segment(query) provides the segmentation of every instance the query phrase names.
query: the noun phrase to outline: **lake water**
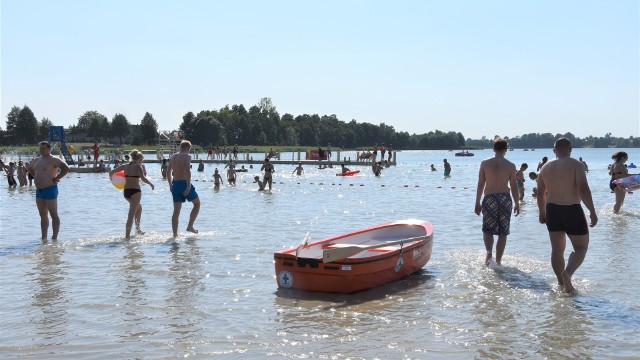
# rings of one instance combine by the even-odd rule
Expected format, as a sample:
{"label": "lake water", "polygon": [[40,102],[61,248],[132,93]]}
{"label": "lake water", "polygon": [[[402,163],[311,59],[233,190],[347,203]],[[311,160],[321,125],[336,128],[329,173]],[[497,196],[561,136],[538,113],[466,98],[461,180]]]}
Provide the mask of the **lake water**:
{"label": "lake water", "polygon": [[[202,206],[196,225],[200,233],[171,239],[171,196],[156,164],[146,165],[156,190],[144,185],[142,229],[148,232],[127,242],[123,237],[128,204],[104,174],[70,174],[60,182],[59,210],[62,221],[59,241],[42,244],[33,188],[9,190],[1,183],[0,294],[0,357],[40,359],[149,359],[193,358],[390,359],[637,358],[640,354],[640,283],[640,191],[627,197],[621,215],[612,214],[614,196],[608,189],[607,167],[612,149],[574,149],[573,157],[583,157],[590,166],[589,179],[600,221],[592,231],[588,257],[573,277],[578,294],[570,297],[559,291],[549,262],[550,248],[546,228],[538,222],[538,208],[531,194],[532,181],[526,181],[527,195],[521,215],[513,219],[502,268],[485,267],[480,217],[474,214],[475,187],[480,160],[493,155],[490,150],[476,151],[476,157],[460,158],[447,151],[399,151],[398,166],[386,169],[377,179],[366,166],[356,178],[336,178],[337,169],[316,170],[307,165],[304,177],[292,176],[293,166],[277,165],[273,192],[258,192],[252,181],[253,172],[241,174],[237,186],[214,190],[211,178],[215,165],[208,165],[204,173],[193,172]],[[273,262],[273,251],[298,245],[308,231],[312,241],[367,226],[406,217],[432,221],[435,230],[432,260],[420,272],[395,283],[349,295],[326,294],[277,290]],[[513,150],[506,156],[517,164],[527,162],[533,170],[543,156],[554,157],[550,148],[533,151]],[[452,177],[444,180],[441,160],[446,157],[453,165]],[[630,162],[640,163],[640,149],[627,149]],[[184,230],[191,205],[184,205],[179,229]],[[433,162],[439,171],[428,171]]]}

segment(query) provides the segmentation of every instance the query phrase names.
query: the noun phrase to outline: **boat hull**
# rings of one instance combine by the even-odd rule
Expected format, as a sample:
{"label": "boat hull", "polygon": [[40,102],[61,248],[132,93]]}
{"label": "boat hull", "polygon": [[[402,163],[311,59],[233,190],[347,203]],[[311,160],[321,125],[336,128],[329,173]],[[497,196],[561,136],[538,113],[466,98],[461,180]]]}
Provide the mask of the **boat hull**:
{"label": "boat hull", "polygon": [[425,266],[431,257],[432,251],[433,228],[430,223],[412,220],[388,223],[327,239],[308,245],[308,247],[318,246],[322,248],[331,248],[332,244],[342,241],[345,245],[349,245],[349,237],[356,235],[360,239],[377,230],[391,230],[395,227],[413,227],[417,235],[424,239],[393,247],[382,247],[378,250],[372,249],[367,257],[360,254],[324,264],[322,258],[308,257],[296,257],[296,248],[288,249],[274,253],[274,259],[276,276],[279,288],[286,288],[323,292],[350,293],[375,287],[398,280],[419,270]]}

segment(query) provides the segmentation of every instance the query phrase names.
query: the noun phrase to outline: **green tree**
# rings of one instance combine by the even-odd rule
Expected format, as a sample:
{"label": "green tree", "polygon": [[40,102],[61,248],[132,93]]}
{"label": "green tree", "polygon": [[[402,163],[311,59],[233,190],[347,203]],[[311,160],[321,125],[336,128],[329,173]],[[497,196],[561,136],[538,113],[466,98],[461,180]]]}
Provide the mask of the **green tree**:
{"label": "green tree", "polygon": [[89,137],[92,137],[96,140],[103,138],[107,138],[110,130],[110,126],[107,117],[96,111],[88,111],[79,117],[77,125],[74,127],[73,131],[78,132],[86,132]]}
{"label": "green tree", "polygon": [[146,112],[140,124],[140,131],[141,141],[149,145],[157,142],[158,136],[158,125],[156,121],[150,113]]}
{"label": "green tree", "polygon": [[128,136],[131,132],[131,127],[129,122],[125,115],[121,114],[116,114],[113,118],[111,124],[111,129],[110,133],[112,137],[117,137],[121,145],[123,143],[122,138]]}
{"label": "green tree", "polygon": [[39,122],[38,127],[38,132],[40,139],[47,139],[49,135],[49,128],[54,125],[53,124],[48,118],[45,117]]}
{"label": "green tree", "polygon": [[7,116],[7,132],[14,142],[14,143],[21,144],[33,143],[38,133],[38,122],[35,116],[29,107],[25,105],[22,109],[16,106],[12,108]]}
{"label": "green tree", "polygon": [[10,111],[7,115],[6,128],[8,135],[13,136],[14,136],[15,129],[18,127],[19,121],[19,116],[21,109],[21,108],[17,106],[13,106]]}

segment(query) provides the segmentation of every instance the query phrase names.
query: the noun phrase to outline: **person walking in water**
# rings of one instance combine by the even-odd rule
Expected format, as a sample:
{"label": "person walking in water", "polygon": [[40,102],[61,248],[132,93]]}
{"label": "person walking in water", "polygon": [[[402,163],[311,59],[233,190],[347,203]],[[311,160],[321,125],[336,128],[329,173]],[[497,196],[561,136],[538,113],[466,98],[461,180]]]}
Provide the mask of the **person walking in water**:
{"label": "person walking in water", "polygon": [[[494,235],[498,236],[496,247],[496,264],[501,266],[501,261],[506,245],[507,237],[510,233],[510,223],[512,207],[516,217],[520,212],[516,182],[516,171],[515,164],[505,159],[505,155],[508,149],[508,142],[501,138],[496,138],[493,143],[494,157],[486,159],[481,162],[478,179],[475,208],[475,213],[479,216],[481,212],[483,216],[482,231],[486,250],[485,265],[489,265],[492,258]],[[484,197],[481,204],[480,199],[484,193]]]}
{"label": "person walking in water", "polygon": [[60,226],[60,220],[57,209],[58,188],[57,184],[62,178],[68,174],[69,168],[65,162],[56,156],[51,156],[51,146],[49,142],[43,141],[39,143],[39,149],[41,156],[32,161],[29,168],[29,173],[33,176],[36,188],[36,203],[41,220],[41,230],[42,240],[46,240],[49,226],[49,215],[51,216],[52,224],[52,240],[57,240]]}
{"label": "person walking in water", "polygon": [[178,228],[180,211],[183,203],[186,201],[192,202],[193,206],[190,216],[188,225],[186,231],[194,233],[199,233],[193,226],[198,215],[201,203],[195,188],[191,183],[191,157],[189,153],[192,144],[187,140],[183,140],[180,145],[180,151],[174,154],[170,160],[167,171],[167,178],[173,198],[174,208],[172,218],[172,228],[174,237],[178,237]]}
{"label": "person walking in water", "polygon": [[[561,137],[554,144],[554,151],[556,158],[547,162],[541,169],[537,180],[538,194],[539,222],[547,225],[551,246],[551,264],[559,285],[564,287],[565,292],[570,293],[574,290],[571,282],[572,276],[582,263],[586,255],[589,243],[589,227],[595,226],[598,220],[587,179],[584,165],[576,159],[570,157],[572,149],[570,140]],[[565,269],[565,262],[564,255],[567,235],[572,243],[573,251],[569,257]],[[585,204],[590,213],[590,223],[588,227],[581,203]]]}
{"label": "person walking in water", "polygon": [[524,184],[525,180],[524,173],[528,167],[528,163],[522,163],[520,168],[516,173],[516,185],[519,192],[519,201],[524,201],[525,191]]}
{"label": "person walking in water", "polygon": [[451,166],[450,163],[448,163],[447,159],[443,159],[444,167],[444,176],[445,178],[450,177],[451,170]]}
{"label": "person walking in water", "polygon": [[543,166],[547,163],[548,159],[549,158],[545,156],[540,160],[542,161],[538,163],[537,170],[535,171],[539,172],[542,167]]}
{"label": "person walking in water", "polygon": [[292,174],[297,172],[297,175],[300,176],[304,173],[304,170],[300,162],[299,162],[297,167],[296,167],[292,173]]}
{"label": "person walking in water", "polygon": [[269,158],[265,158],[265,160],[260,170],[265,172],[263,179],[263,183],[266,185],[268,182],[269,190],[270,192],[272,189],[272,173],[275,172],[274,166],[269,162]]}
{"label": "person walking in water", "polygon": [[130,240],[132,226],[135,220],[136,230],[137,235],[144,235],[144,232],[140,228],[142,208],[141,203],[141,197],[140,180],[151,186],[153,191],[155,185],[147,179],[142,164],[144,157],[136,148],[130,154],[131,163],[120,165],[109,172],[110,179],[116,172],[124,171],[125,181],[125,186],[123,192],[124,197],[130,204],[125,230],[125,238]]}
{"label": "person walking in water", "polygon": [[219,170],[216,168],[213,175],[214,181],[214,187],[219,187],[222,182],[223,184],[222,177],[219,173]]}
{"label": "person walking in water", "polygon": [[609,185],[611,190],[615,193],[615,203],[613,209],[614,214],[618,214],[624,202],[626,194],[626,190],[618,186],[612,181],[623,178],[628,176],[628,169],[624,163],[628,160],[628,155],[625,151],[620,151],[613,154],[611,158],[615,161],[609,168],[609,173],[611,177]]}

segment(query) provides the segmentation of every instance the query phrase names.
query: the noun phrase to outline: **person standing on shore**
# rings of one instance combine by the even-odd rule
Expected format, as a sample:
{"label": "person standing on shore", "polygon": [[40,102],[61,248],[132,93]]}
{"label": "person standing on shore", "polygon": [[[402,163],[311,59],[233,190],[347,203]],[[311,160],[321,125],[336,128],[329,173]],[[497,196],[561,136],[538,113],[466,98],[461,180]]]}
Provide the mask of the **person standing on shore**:
{"label": "person standing on shore", "polygon": [[628,176],[628,169],[624,163],[628,160],[628,155],[625,151],[620,151],[613,154],[611,158],[615,161],[609,168],[609,175],[611,175],[610,184],[609,183],[610,188],[615,194],[615,204],[613,208],[614,213],[618,214],[624,202],[626,194],[626,190],[616,185],[613,181],[619,179],[623,178]]}
{"label": "person standing on shore", "polygon": [[[537,200],[539,211],[539,222],[547,225],[551,246],[551,264],[559,285],[564,287],[565,292],[570,293],[574,290],[571,281],[572,276],[582,263],[586,255],[589,243],[589,227],[595,226],[598,220],[587,179],[584,165],[577,160],[570,157],[572,149],[570,140],[560,137],[554,144],[555,159],[547,162],[541,169],[537,180],[538,190]],[[567,235],[572,243],[573,251],[569,257],[565,269],[565,262],[564,255]],[[585,204],[590,213],[590,224],[588,225],[580,202]]]}
{"label": "person standing on shore", "polygon": [[46,141],[39,142],[39,149],[41,156],[32,161],[29,168],[29,173],[33,176],[36,188],[36,203],[41,220],[41,230],[42,240],[46,240],[49,226],[49,215],[51,216],[52,224],[52,240],[57,240],[60,226],[60,220],[57,209],[58,188],[57,184],[62,178],[68,174],[69,168],[65,162],[56,156],[51,156],[51,147],[50,143]]}
{"label": "person standing on shore", "polygon": [[[496,264],[501,266],[501,261],[506,245],[507,237],[510,233],[510,223],[512,207],[514,215],[518,216],[520,211],[518,197],[518,192],[516,184],[516,171],[515,164],[505,159],[505,155],[508,149],[508,142],[501,138],[496,138],[493,143],[494,157],[483,160],[480,166],[477,188],[475,207],[475,213],[483,216],[482,231],[486,252],[485,265],[489,265],[492,258],[494,235],[498,236],[496,247]],[[480,199],[484,193],[484,197],[481,204]]]}
{"label": "person standing on shore", "polygon": [[201,203],[195,188],[191,183],[191,157],[189,154],[191,148],[191,144],[188,140],[183,140],[180,145],[180,151],[174,154],[170,159],[167,171],[167,178],[173,198],[174,208],[172,218],[172,228],[174,238],[178,237],[178,228],[180,211],[183,203],[186,201],[192,202],[193,206],[190,216],[188,225],[186,231],[194,233],[199,233],[193,226],[198,215]]}

